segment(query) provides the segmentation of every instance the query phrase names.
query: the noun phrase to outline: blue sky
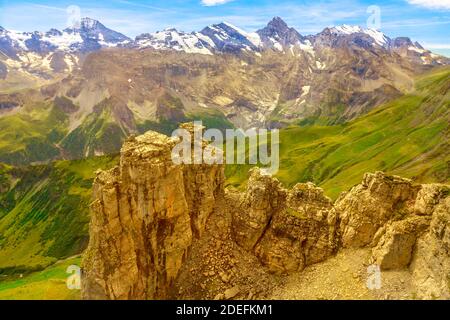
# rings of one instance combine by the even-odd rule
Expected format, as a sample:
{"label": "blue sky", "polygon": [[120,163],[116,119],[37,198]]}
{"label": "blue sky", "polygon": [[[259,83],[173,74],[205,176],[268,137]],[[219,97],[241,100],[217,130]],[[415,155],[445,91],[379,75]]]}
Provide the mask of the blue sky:
{"label": "blue sky", "polygon": [[379,6],[381,13],[381,30],[389,36],[407,36],[433,50],[450,56],[450,0],[395,0],[391,1],[365,0],[309,0],[305,1],[279,0],[178,0],[171,1],[157,0],[138,1],[134,0],[57,1],[19,0],[11,1],[1,0],[0,5],[0,25],[8,29],[27,31],[45,31],[53,27],[60,29],[65,28],[68,20],[67,7],[75,5],[80,8],[82,17],[87,16],[99,20],[108,27],[132,37],[145,32],[152,32],[172,26],[184,31],[199,30],[209,24],[226,21],[236,25],[247,31],[253,31],[262,27],[274,16],[280,16],[290,25],[295,27],[302,35],[320,32],[325,27],[344,23],[365,26],[369,15],[367,8],[371,5]]}

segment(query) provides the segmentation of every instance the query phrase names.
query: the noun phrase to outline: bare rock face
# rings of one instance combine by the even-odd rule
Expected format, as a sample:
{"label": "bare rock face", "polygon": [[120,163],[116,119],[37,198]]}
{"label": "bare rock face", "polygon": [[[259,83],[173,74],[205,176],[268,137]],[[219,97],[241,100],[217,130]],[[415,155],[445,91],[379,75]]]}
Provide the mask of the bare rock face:
{"label": "bare rock face", "polygon": [[288,273],[301,270],[308,265],[323,261],[335,253],[337,248],[336,225],[336,215],[330,200],[322,196],[322,190],[312,185],[299,185],[295,186],[293,190],[289,192],[288,200],[286,209],[282,212],[275,214],[266,233],[256,247],[255,252],[261,262],[267,266],[273,273]]}
{"label": "bare rock face", "polygon": [[323,190],[310,183],[297,185],[291,190],[284,190],[278,181],[272,177],[263,175],[259,169],[254,169],[249,180],[247,192],[243,195],[244,201],[241,205],[239,210],[235,210],[233,221],[234,236],[238,244],[249,250],[254,249],[255,254],[270,271],[276,273],[286,273],[301,270],[307,265],[322,261],[334,253],[337,248],[336,225],[337,217],[331,201],[323,195]]}
{"label": "bare rock face", "polygon": [[441,200],[447,197],[449,192],[448,187],[442,185],[436,184],[426,184],[421,186],[421,188],[418,193],[414,205],[413,212],[418,215],[432,215],[437,206]]}
{"label": "bare rock face", "polygon": [[403,220],[393,222],[379,230],[375,238],[381,237],[373,251],[374,262],[384,270],[395,269],[400,269],[408,267],[411,261],[415,244],[418,237],[428,228],[430,222],[430,218],[416,216]]}
{"label": "bare rock face", "polygon": [[[422,272],[429,269],[429,274],[434,274],[437,282],[448,278],[441,266],[446,265],[449,258],[448,244],[444,238],[445,232],[449,227],[448,222],[448,216],[449,212],[448,201],[449,188],[444,185],[433,184],[425,185],[415,185],[410,180],[378,172],[374,174],[366,174],[362,183],[341,196],[335,203],[336,210],[340,213],[340,228],[342,247],[372,247],[372,262],[380,266],[383,270],[412,268],[414,272],[413,278],[418,281],[433,282],[433,277],[425,276]],[[431,287],[436,288],[436,282]]]}
{"label": "bare rock face", "polygon": [[250,171],[247,192],[236,199],[238,203],[238,207],[233,216],[233,233],[235,241],[242,247],[248,250],[252,250],[265,231],[273,215],[283,209],[286,200],[286,190],[283,189],[280,182],[268,175],[264,175],[259,168],[255,168]]}
{"label": "bare rock face", "polygon": [[409,208],[413,205],[421,186],[414,185],[410,180],[394,176],[388,176],[381,172],[376,172],[375,174],[367,173],[364,177],[363,182],[341,196],[335,203],[336,208],[341,214],[341,218],[340,227],[342,235],[342,245],[345,247],[363,247],[370,244],[378,229],[395,216],[402,216],[409,212]]}
{"label": "bare rock face", "polygon": [[223,190],[223,167],[219,165],[175,165],[171,158],[171,151],[178,140],[153,132],[149,132],[144,135],[129,139],[122,148],[120,166],[106,172],[98,172],[94,185],[94,201],[92,205],[92,218],[90,228],[90,243],[83,260],[83,271],[82,292],[84,299],[161,299],[165,297],[186,258],[194,236],[200,236],[205,227],[206,219],[213,210],[216,198]]}
{"label": "bare rock face", "polygon": [[413,280],[416,290],[418,298],[425,299],[450,299],[450,197],[446,197],[435,208],[429,230],[430,231],[417,241],[415,252],[410,269],[412,270]]}

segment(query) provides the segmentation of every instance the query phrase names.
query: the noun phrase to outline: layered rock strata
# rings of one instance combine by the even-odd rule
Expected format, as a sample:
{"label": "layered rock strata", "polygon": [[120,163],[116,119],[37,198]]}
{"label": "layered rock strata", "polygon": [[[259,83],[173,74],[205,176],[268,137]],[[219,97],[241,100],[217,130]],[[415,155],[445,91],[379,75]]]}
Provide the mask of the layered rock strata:
{"label": "layered rock strata", "polygon": [[94,201],[92,205],[92,218],[90,228],[90,243],[83,260],[83,297],[87,299],[163,299],[187,257],[194,236],[200,236],[205,227],[206,220],[213,210],[216,198],[223,189],[223,167],[219,165],[175,165],[171,158],[171,151],[178,141],[154,132],[150,132],[139,137],[129,139],[124,145],[121,151],[120,166],[105,172],[98,172],[94,185]]}

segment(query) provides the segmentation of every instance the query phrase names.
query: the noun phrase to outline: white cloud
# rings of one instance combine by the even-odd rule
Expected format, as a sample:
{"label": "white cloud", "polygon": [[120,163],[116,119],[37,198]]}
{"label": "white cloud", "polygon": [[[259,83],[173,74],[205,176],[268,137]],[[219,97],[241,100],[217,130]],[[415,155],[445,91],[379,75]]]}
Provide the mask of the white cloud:
{"label": "white cloud", "polygon": [[439,9],[450,10],[450,0],[406,0],[411,4],[416,5],[424,7],[431,9]]}
{"label": "white cloud", "polygon": [[201,1],[204,6],[212,6],[221,5],[232,1],[234,0],[203,0]]}

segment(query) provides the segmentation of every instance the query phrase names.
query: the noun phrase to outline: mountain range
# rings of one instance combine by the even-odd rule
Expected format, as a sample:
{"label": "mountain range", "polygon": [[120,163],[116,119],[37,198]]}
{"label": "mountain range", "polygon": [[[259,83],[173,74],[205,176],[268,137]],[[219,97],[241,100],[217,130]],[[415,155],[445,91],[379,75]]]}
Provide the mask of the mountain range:
{"label": "mountain range", "polygon": [[390,38],[377,30],[345,25],[326,29],[315,35],[304,36],[277,17],[269,22],[266,27],[253,33],[246,32],[228,23],[210,25],[199,32],[185,33],[172,29],[138,36],[134,41],[90,18],[84,18],[78,26],[60,31],[21,33],[0,29],[0,125],[1,129],[0,161],[13,164],[24,164],[59,159],[75,159],[117,152],[127,136],[151,129],[169,134],[179,123],[193,119],[202,119],[208,125],[220,128],[236,127],[246,129],[254,127],[281,128],[291,125],[332,124],[344,123],[365,114],[377,106],[414,90],[414,77],[441,65],[449,64],[449,59],[432,53],[408,38]]}
{"label": "mountain range", "polygon": [[313,53],[316,46],[325,46],[334,47],[342,45],[346,40],[350,40],[353,44],[367,48],[380,48],[419,60],[424,64],[442,64],[449,61],[426,50],[417,42],[413,42],[408,38],[398,38],[392,39],[377,30],[345,25],[325,29],[319,34],[307,36],[302,36],[296,29],[288,27],[280,17],[276,17],[265,27],[255,32],[249,33],[225,22],[209,26],[198,32],[185,33],[172,28],[153,33],[145,33],[138,36],[133,40],[122,34],[106,27],[98,21],[88,18],[83,18],[77,26],[67,28],[62,31],[52,29],[46,32],[19,32],[5,29],[0,26],[0,47],[3,63],[1,76],[4,78],[8,68],[12,68],[19,63],[22,68],[32,70],[37,68],[38,63],[44,64],[48,68],[58,72],[72,69],[78,62],[77,56],[105,48],[118,47],[139,48],[151,48],[159,50],[172,50],[190,53],[209,54],[251,52],[258,55],[262,51],[270,49],[282,52],[292,51],[298,49],[308,52]]}

